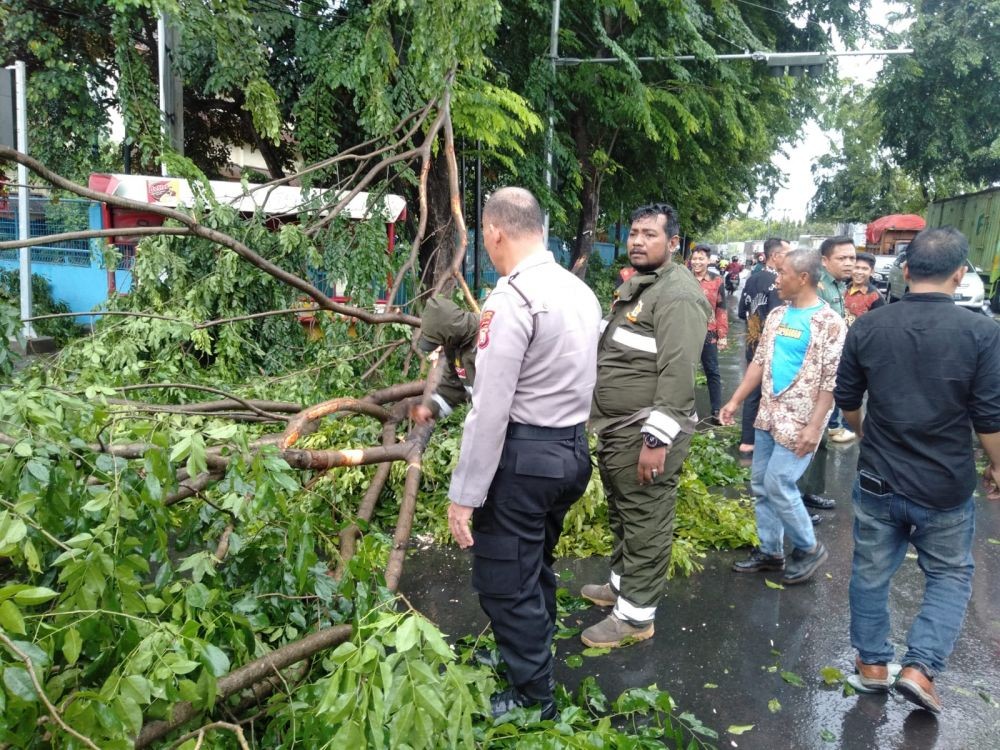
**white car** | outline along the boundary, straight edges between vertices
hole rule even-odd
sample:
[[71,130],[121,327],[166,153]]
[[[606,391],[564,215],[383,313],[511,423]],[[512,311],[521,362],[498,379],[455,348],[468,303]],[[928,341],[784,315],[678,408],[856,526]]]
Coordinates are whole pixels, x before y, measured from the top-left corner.
[[[966,261],[967,271],[961,283],[955,292],[954,297],[955,304],[977,312],[987,312],[984,305],[985,295],[985,288],[978,271],[972,264]],[[886,291],[887,301],[891,303],[899,300],[908,290],[908,286],[903,274],[903,268],[906,258],[905,252],[898,255],[889,272],[888,287]]]

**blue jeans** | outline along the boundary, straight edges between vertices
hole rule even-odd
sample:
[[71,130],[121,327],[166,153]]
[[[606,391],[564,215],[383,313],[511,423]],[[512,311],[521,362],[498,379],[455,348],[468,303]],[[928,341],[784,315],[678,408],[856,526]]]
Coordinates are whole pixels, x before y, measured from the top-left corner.
[[890,619],[888,608],[889,583],[904,559],[909,543],[916,548],[919,566],[925,575],[926,585],[921,609],[908,634],[908,648],[902,660],[903,665],[919,665],[932,677],[943,669],[957,639],[971,594],[974,565],[972,551],[975,511],[974,501],[971,497],[954,509],[938,510],[922,506],[899,494],[876,495],[861,489],[856,481],[853,490],[854,512],[854,550],[849,595],[851,614],[851,642],[865,663],[886,663],[894,660],[895,650],[889,641]]
[[841,410],[835,405],[829,417],[827,428],[829,429],[842,428],[849,429],[845,419],[843,419]]
[[803,550],[811,550],[816,542],[810,517],[803,504],[800,492],[796,484],[812,459],[811,453],[801,458],[790,450],[776,443],[769,431],[755,430],[754,452],[751,476],[751,490],[755,500],[755,513],[761,551],[771,555],[784,555],[783,541],[785,533],[794,547]]

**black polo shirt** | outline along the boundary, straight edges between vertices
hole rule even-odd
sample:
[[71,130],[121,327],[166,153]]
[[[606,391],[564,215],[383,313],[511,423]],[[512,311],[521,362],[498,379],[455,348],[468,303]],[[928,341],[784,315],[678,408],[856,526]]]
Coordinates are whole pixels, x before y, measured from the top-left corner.
[[835,401],[842,410],[859,410],[866,390],[868,398],[858,467],[882,477],[893,490],[924,506],[942,509],[958,506],[972,494],[978,481],[974,463],[972,430],[985,434],[1000,432],[1000,325],[987,317],[956,306],[948,295],[935,293],[906,294],[900,302],[874,310],[857,319],[848,332],[837,376]]

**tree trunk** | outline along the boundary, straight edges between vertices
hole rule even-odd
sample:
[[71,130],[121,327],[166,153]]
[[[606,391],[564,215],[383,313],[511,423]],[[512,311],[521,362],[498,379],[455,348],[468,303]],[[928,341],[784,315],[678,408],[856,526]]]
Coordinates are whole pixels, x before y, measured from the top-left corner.
[[431,163],[427,188],[428,210],[425,237],[420,248],[420,257],[421,275],[424,288],[434,288],[439,280],[451,276],[450,264],[454,254],[456,245],[455,226],[451,210],[451,199],[447,161],[444,151],[441,147]]

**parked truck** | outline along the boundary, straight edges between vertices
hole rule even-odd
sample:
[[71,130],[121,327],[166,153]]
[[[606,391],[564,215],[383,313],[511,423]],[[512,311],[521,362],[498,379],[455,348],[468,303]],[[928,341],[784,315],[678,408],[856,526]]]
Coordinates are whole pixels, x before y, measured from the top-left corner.
[[927,225],[932,227],[953,226],[963,233],[969,240],[969,260],[979,273],[983,281],[991,308],[995,313],[1000,312],[1000,188],[995,187],[980,192],[952,197],[931,203],[927,212]]
[[893,214],[875,219],[867,225],[865,233],[866,244],[864,250],[877,258],[871,282],[882,291],[888,287],[889,272],[895,262],[897,254],[905,249],[918,232],[925,228],[926,222],[922,217],[912,214]]

